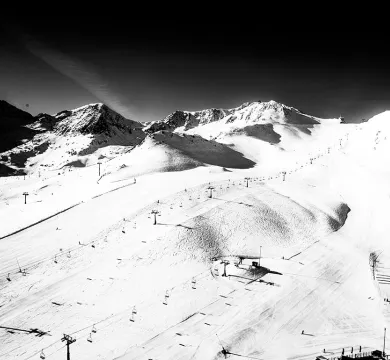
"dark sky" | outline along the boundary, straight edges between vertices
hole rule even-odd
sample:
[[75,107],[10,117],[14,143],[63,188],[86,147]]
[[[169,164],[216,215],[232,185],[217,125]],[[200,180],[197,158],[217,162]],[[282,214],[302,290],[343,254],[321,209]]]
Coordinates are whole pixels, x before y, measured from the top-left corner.
[[319,117],[337,117],[341,114],[352,122],[369,117],[390,108],[390,59],[385,32],[379,28],[358,30],[346,25],[336,17],[325,22],[280,15],[276,10],[267,17],[259,13],[251,14],[251,9],[228,9],[224,11],[206,11],[186,12],[184,8],[181,14],[137,11],[125,8],[107,9],[103,7],[96,10],[71,11],[55,9],[55,15],[37,12],[7,18],[0,24],[0,98],[34,114],[41,112],[53,113],[95,102],[103,102],[127,117],[141,121],[158,120],[177,109],[196,110],[213,107],[231,108],[247,101],[272,99]]

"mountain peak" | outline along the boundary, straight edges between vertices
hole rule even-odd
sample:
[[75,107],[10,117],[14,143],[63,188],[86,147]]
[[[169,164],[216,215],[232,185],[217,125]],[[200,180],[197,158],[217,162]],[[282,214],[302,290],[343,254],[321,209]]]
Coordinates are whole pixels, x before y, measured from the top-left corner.
[[177,110],[166,117],[162,120],[149,123],[145,128],[145,131],[151,133],[163,130],[174,131],[179,128],[185,131],[196,127],[225,119],[227,123],[231,123],[240,120],[255,122],[286,122],[297,123],[302,122],[303,124],[312,123],[317,123],[314,118],[305,114],[299,110],[288,106],[273,100],[265,102],[260,100],[252,102],[246,102],[235,108],[225,109],[212,108],[198,111],[185,111]]
[[53,115],[59,121],[56,127],[57,132],[61,134],[70,133],[93,134],[103,134],[110,135],[113,126],[122,130],[128,131],[132,128],[138,128],[143,126],[137,122],[127,119],[113,110],[103,103],[93,103],[71,110],[65,110]]
[[90,110],[100,110],[105,107],[105,108],[110,109],[103,103],[90,103],[92,104],[87,104],[75,109],[71,110],[72,112],[76,112]]

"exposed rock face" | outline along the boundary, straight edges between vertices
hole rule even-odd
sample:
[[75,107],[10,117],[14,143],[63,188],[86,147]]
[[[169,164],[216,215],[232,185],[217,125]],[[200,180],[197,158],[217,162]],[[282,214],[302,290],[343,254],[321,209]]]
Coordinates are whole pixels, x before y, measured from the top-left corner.
[[222,120],[227,123],[233,123],[238,121],[253,122],[251,123],[265,124],[273,121],[287,124],[310,125],[319,124],[314,117],[307,115],[297,109],[272,101],[267,102],[246,102],[236,108],[230,109],[217,109],[215,108],[192,112],[184,111],[176,111],[160,121],[151,122],[145,127],[145,131],[151,133],[163,130],[173,131],[179,128],[184,131],[203,125]]
[[16,167],[20,169],[31,169],[40,166],[57,168],[76,160],[77,156],[83,156],[92,154],[99,149],[109,146],[124,146],[124,152],[141,143],[146,136],[142,129],[143,125],[135,121],[129,120],[109,108],[102,103],[88,105],[72,110],[64,110],[54,115],[40,114],[35,117],[28,115],[29,124],[23,127],[25,132],[30,132],[31,136],[12,146],[0,151],[1,161],[7,167]]
[[231,110],[218,109],[212,108],[213,109],[208,109],[200,111],[194,113],[194,118],[198,120],[198,122],[194,121],[194,122],[187,125],[186,130],[187,130],[196,126],[201,125],[208,124],[208,123],[220,120],[225,117],[231,113]]
[[219,120],[223,118],[230,113],[230,110],[218,109],[213,108],[194,112],[182,111],[178,110],[169,115],[161,121],[152,122],[147,125],[144,130],[149,133],[152,133],[163,130],[174,131],[175,129],[183,127],[183,130],[188,130],[200,125],[202,125]]
[[58,122],[55,129],[55,133],[62,135],[69,133],[92,134],[92,135],[103,134],[107,136],[113,135],[114,129],[115,128],[121,131],[130,133],[134,129],[139,129],[143,127],[140,123],[127,119],[109,108],[103,104],[99,103],[84,106],[71,111],[63,111],[54,115]]
[[263,102],[247,102],[235,108],[229,109],[212,108],[199,111],[175,111],[162,120],[143,124],[125,118],[102,103],[90,104],[71,110],[65,110],[53,115],[41,113],[34,117],[27,113],[12,106],[4,101],[0,101],[0,129],[6,129],[0,132],[0,164],[4,165],[3,172],[9,173],[15,170],[35,171],[39,167],[58,168],[71,164],[85,163],[95,156],[112,157],[131,150],[142,143],[148,134],[153,136],[157,133],[166,131],[171,138],[174,132],[186,134],[197,134],[208,141],[211,137],[222,142],[230,137],[243,135],[275,145],[281,142],[280,128],[287,128],[295,133],[311,134],[311,130],[315,125],[320,124],[322,120],[306,114],[297,109],[273,101]]
[[48,130],[53,131],[54,127],[59,120],[59,119],[54,117],[54,116],[44,113],[41,113],[35,116],[35,117],[37,125],[46,130]]
[[180,111],[176,111],[171,114],[167,116],[164,120],[150,123],[144,130],[145,131],[149,133],[153,133],[158,131],[167,130],[172,131],[179,127],[181,127],[185,125],[187,120],[189,120],[190,115],[188,112]]
[[68,110],[64,110],[56,114],[55,113],[55,117],[59,120],[62,120],[71,115],[72,115],[72,111]]

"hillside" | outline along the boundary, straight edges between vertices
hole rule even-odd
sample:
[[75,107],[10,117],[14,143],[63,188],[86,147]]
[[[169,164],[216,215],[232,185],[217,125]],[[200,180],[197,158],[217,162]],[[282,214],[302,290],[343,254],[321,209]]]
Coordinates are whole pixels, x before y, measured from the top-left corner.
[[254,123],[261,125],[272,123],[295,125],[297,128],[306,133],[310,133],[310,129],[316,124],[320,124],[320,120],[312,116],[303,113],[299,110],[276,102],[272,100],[268,102],[251,102],[245,103],[236,108],[228,109],[217,109],[213,108],[200,111],[176,111],[160,121],[151,122],[144,130],[150,133],[163,130],[173,131],[177,130],[186,131],[204,125],[210,124],[216,122],[223,124],[236,123],[236,125],[242,125],[246,123],[250,125]]
[[50,170],[58,170],[65,166],[85,166],[89,164],[95,164],[99,158],[111,158],[117,154],[129,150],[122,147],[133,147],[140,143],[145,136],[140,123],[126,119],[103,104],[91,104],[73,110],[60,112],[54,115],[42,114],[37,115],[34,122],[25,127],[36,134],[33,138],[14,148],[0,154],[3,165],[23,169],[28,173],[43,169]]
[[[96,359],[222,359],[224,347],[229,358],[310,360],[321,354],[329,358],[340,356],[342,348],[369,351],[383,346],[383,328],[389,326],[390,314],[385,298],[389,298],[390,254],[388,215],[390,210],[389,169],[390,112],[385,112],[360,125],[339,124],[338,120],[312,119],[310,134],[297,129],[299,136],[289,136],[299,119],[288,113],[282,116],[279,107],[261,110],[276,131],[282,128],[280,142],[272,144],[249,135],[231,135],[231,123],[238,128],[260,120],[254,103],[239,110],[243,115],[230,123],[220,123],[221,138],[236,142],[234,146],[198,134],[224,120],[218,120],[186,130],[162,130],[146,134],[140,143],[101,165],[101,176],[98,166],[72,166],[70,171],[0,178],[0,218],[5,219],[0,230],[0,324],[11,329],[0,330],[0,359],[37,359],[43,354],[46,359],[63,359],[66,354],[62,337],[67,334],[78,340],[70,346],[72,358],[83,360]],[[71,114],[42,115],[33,125],[64,139],[101,136],[111,139],[117,136],[97,121],[85,122],[85,114],[100,113],[97,105]],[[26,332],[16,329],[37,329],[44,333]],[[90,155],[88,159],[103,151],[103,146]],[[22,193],[29,192],[26,205]]]
[[[344,132],[338,119],[319,119],[305,114],[296,109],[273,101],[245,103],[234,109],[208,109],[194,112],[176,111],[161,121],[142,124],[124,118],[103,104],[91,104],[72,110],[65,110],[53,115],[40,114],[35,117],[34,122],[23,127],[35,134],[31,140],[26,139],[23,144],[2,152],[0,164],[4,173],[23,171],[27,173],[44,172],[61,172],[64,167],[74,168],[94,165],[98,162],[113,162],[106,167],[110,172],[119,171],[126,176],[133,176],[158,171],[176,171],[201,166],[217,166],[221,168],[246,168],[256,166],[272,166],[274,171],[279,170],[291,161],[285,150],[290,154],[302,151],[306,153],[308,149],[313,153],[318,150],[316,144],[319,138],[326,137],[335,142]],[[274,162],[268,162],[265,158],[271,154],[274,158]],[[144,142],[147,134],[152,141]]]
[[131,177],[158,172],[165,172],[182,171],[199,167],[219,168],[223,171],[229,171],[225,168],[238,169],[246,169],[254,167],[256,164],[252,161],[246,158],[240,153],[226,146],[215,141],[207,140],[199,136],[195,135],[188,136],[184,134],[179,134],[166,131],[160,131],[147,136],[143,142],[133,150],[117,157],[111,161],[105,166],[103,182],[123,179],[127,179]]

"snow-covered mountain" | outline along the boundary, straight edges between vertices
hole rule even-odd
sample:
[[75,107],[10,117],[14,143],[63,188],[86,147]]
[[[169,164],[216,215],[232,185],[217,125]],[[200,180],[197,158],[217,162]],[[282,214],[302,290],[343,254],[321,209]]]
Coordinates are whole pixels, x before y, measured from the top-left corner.
[[321,123],[315,117],[305,114],[299,110],[276,102],[272,100],[268,102],[248,102],[243,104],[236,108],[228,109],[215,109],[215,108],[198,111],[175,111],[162,120],[153,122],[147,125],[145,131],[150,132],[154,132],[162,130],[166,130],[173,131],[177,129],[181,131],[186,131],[204,125],[219,121],[221,123],[236,123],[243,122],[247,123],[266,124],[270,123],[293,124],[297,126],[306,125],[312,125]]
[[43,114],[36,115],[34,122],[23,127],[35,133],[32,139],[28,139],[22,144],[2,153],[1,158],[4,165],[15,168],[24,169],[28,172],[34,171],[41,167],[47,167],[55,170],[69,164],[84,166],[90,163],[96,163],[97,159],[106,157],[110,158],[137,145],[144,139],[145,135],[142,129],[143,125],[135,121],[126,119],[102,103],[88,105],[72,110],[65,110],[53,115]]
[[[340,124],[340,119],[319,119],[276,103],[252,103],[244,105],[217,120],[205,110],[202,124],[145,132],[138,123],[128,122],[98,104],[53,115],[40,114],[26,128],[37,132],[27,164],[33,170],[52,161],[59,166],[73,162],[73,166],[87,165],[110,151],[112,161],[102,161],[102,177],[96,165],[76,168],[69,172],[39,177],[37,173],[0,179],[0,324],[1,360],[34,359],[63,360],[67,350],[63,340],[64,333],[76,340],[70,347],[71,357],[80,360],[108,359],[212,360],[240,358],[278,360],[334,359],[351,350],[359,357],[383,346],[383,330],[390,327],[389,288],[390,268],[389,215],[390,112],[380,114],[364,124]],[[127,144],[137,136],[144,139],[137,145],[111,145],[122,141]],[[17,155],[18,147],[3,156],[8,158]],[[73,145],[76,155],[69,154]]]
[[222,119],[228,115],[234,110],[218,109],[213,108],[204,110],[192,112],[186,111],[182,111],[178,110],[172,113],[162,120],[152,122],[145,127],[145,131],[151,133],[158,131],[164,130],[173,131],[179,128],[183,128],[183,130],[187,130],[192,128]]
[[69,134],[81,134],[104,135],[108,137],[112,137],[122,133],[132,134],[133,130],[142,128],[143,126],[139,123],[135,121],[126,119],[102,103],[101,103],[87,105],[70,111],[65,110],[54,115],[54,118],[60,121],[54,127],[55,132],[60,135]]
[[[178,133],[190,135],[196,135],[223,144],[240,153],[260,166],[265,167],[282,167],[292,160],[289,155],[293,152],[301,152],[309,157],[318,151],[318,142],[326,138],[330,145],[334,144],[344,128],[341,119],[323,119],[309,115],[300,110],[271,100],[267,102],[258,101],[245,103],[236,108],[228,109],[212,109],[194,112],[176,111],[163,120],[148,124],[145,129],[146,132],[172,131]],[[268,161],[271,153],[274,161]]]
[[[176,111],[169,115],[165,119],[144,124],[125,118],[101,103],[88,105],[72,110],[65,110],[53,115],[40,114],[35,117],[33,122],[22,127],[34,134],[17,146],[9,148],[1,154],[0,163],[4,167],[32,173],[40,169],[58,170],[65,166],[74,166],[81,167],[96,164],[100,159],[111,160],[117,157],[118,170],[131,165],[135,175],[151,171],[152,167],[158,171],[173,171],[195,166],[215,165],[226,168],[240,168],[251,167],[255,164],[265,166],[264,154],[272,152],[277,160],[273,165],[286,161],[285,150],[298,151],[306,151],[315,147],[319,137],[326,136],[330,139],[338,133],[333,131],[335,126],[340,126],[340,119],[322,119],[308,115],[297,109],[271,100],[267,102],[248,102],[231,109],[209,109],[197,111]],[[125,155],[143,142],[147,136],[151,141],[136,152],[137,157]],[[162,159],[163,166],[157,165],[155,159]],[[142,159],[149,159],[152,152],[156,155],[146,163]],[[160,137],[162,141],[153,141],[154,136]],[[207,153],[206,149],[211,149],[209,157],[203,155]],[[172,137],[172,132],[181,135]],[[111,171],[117,171],[110,165]],[[135,164],[139,165],[136,170]]]

